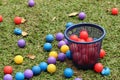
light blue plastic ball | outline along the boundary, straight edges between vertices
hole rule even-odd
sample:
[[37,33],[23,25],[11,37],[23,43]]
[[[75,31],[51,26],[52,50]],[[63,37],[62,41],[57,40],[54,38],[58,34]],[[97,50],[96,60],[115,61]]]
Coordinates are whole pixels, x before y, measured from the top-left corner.
[[14,34],[19,35],[23,34],[22,33],[22,30],[19,28],[15,28],[14,30]]
[[46,37],[46,41],[51,43],[54,39],[54,36],[52,34],[48,34]]
[[48,64],[45,62],[41,62],[39,65],[39,66],[41,69],[41,71],[46,71],[47,69]]
[[71,78],[73,76],[74,72],[71,68],[66,68],[64,71],[64,76],[67,78]]
[[110,73],[110,69],[107,67],[106,67],[102,70],[101,74],[104,76],[108,76]]
[[69,49],[66,53],[66,57],[69,59],[72,59],[72,54],[70,50]]
[[45,51],[49,51],[53,48],[52,47],[51,43],[45,43],[43,47],[43,48]]
[[21,72],[17,72],[15,76],[15,80],[24,80],[24,78],[25,78],[23,73]]
[[74,25],[72,22],[68,22],[67,24],[66,22],[66,28],[67,28]]
[[38,66],[33,66],[32,69],[33,75],[39,75],[41,72],[41,68]]

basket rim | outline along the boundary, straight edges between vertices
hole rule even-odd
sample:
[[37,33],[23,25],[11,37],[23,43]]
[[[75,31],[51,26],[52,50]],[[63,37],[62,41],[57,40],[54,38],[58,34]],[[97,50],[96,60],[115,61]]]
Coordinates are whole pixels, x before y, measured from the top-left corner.
[[[76,24],[69,27],[65,30],[64,35],[67,40],[73,43],[80,44],[90,44],[95,43],[100,41],[105,37],[106,33],[105,29],[99,25],[95,24],[87,23],[78,23],[80,24]],[[89,26],[94,27],[100,29],[103,33],[103,35],[99,38],[91,42],[79,42],[68,39],[70,38],[67,36],[67,32],[72,29],[77,27],[81,27],[79,26]]]

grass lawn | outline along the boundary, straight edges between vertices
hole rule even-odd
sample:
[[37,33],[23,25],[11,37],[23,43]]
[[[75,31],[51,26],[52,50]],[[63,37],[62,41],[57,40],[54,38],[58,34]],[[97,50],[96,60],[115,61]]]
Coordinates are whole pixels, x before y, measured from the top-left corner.
[[[36,4],[35,6],[31,8],[27,6],[27,1],[29,0],[0,0],[0,13],[3,17],[4,21],[0,24],[0,71],[0,80],[2,80],[4,75],[3,72],[3,68],[5,65],[9,65],[13,67],[14,71],[12,75],[15,76],[15,73],[19,71],[22,72],[26,69],[30,68],[30,70],[33,65],[38,65],[41,61],[46,61],[48,57],[48,52],[44,52],[43,49],[43,45],[45,42],[45,36],[50,33],[54,34],[58,32],[64,32],[65,28],[65,24],[70,21],[76,24],[79,23],[84,22],[75,17],[68,17],[68,13],[79,11],[77,12],[83,11],[87,14],[87,18],[83,21],[86,22],[98,24],[104,27],[107,33],[105,38],[104,38],[102,47],[106,50],[107,54],[105,58],[99,61],[105,66],[108,66],[111,70],[111,74],[108,76],[103,77],[98,73],[93,72],[95,71],[89,70],[85,71],[81,70],[75,70],[76,73],[72,78],[68,79],[63,76],[63,71],[66,67],[70,67],[72,66],[65,62],[61,63],[58,61],[56,65],[57,66],[57,70],[55,74],[50,74],[46,72],[42,72],[40,75],[36,76],[33,77],[32,80],[72,80],[76,77],[80,77],[79,76],[83,78],[83,80],[119,80],[120,78],[120,49],[119,51],[120,43],[120,33],[119,35],[120,27],[120,13],[118,16],[114,16],[110,14],[111,13],[106,11],[109,10],[114,7],[116,7],[120,10],[120,1],[118,0],[35,0]],[[22,29],[23,31],[27,31],[29,35],[27,37],[17,36],[13,34],[13,30],[17,27],[18,27]],[[18,25],[13,24],[13,20],[15,16],[19,16],[23,17],[28,20],[27,21],[26,23]],[[13,60],[13,58],[18,54],[23,55],[24,59],[24,63],[20,65],[16,65]],[[27,43],[27,45],[24,49],[18,48],[17,43],[17,41],[22,38],[25,39]],[[37,57],[33,60],[29,59],[25,57],[28,53],[32,53]],[[52,42],[53,48],[52,50],[60,51],[57,47],[57,41]],[[57,18],[53,21],[51,20],[55,17]]]

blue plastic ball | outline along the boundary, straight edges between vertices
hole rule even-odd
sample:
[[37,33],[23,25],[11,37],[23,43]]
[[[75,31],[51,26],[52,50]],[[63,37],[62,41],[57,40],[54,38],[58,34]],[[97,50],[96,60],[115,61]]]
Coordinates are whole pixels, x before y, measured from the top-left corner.
[[46,37],[46,41],[51,43],[54,39],[54,36],[52,34],[48,34]]
[[41,62],[39,65],[39,66],[41,69],[41,71],[46,71],[47,69],[48,64],[45,62]]
[[45,43],[43,47],[45,51],[49,51],[53,48],[52,47],[51,43]]
[[110,73],[110,69],[107,67],[106,67],[102,70],[101,74],[104,76],[108,76]]
[[67,28],[74,25],[72,22],[68,22],[67,24],[66,22],[66,28]]
[[64,76],[67,78],[71,78],[73,76],[74,72],[71,68],[66,68],[64,71]]
[[23,73],[21,72],[17,72],[15,76],[15,80],[24,80],[25,77]]
[[14,30],[14,34],[19,35],[23,34],[22,33],[22,30],[19,28],[15,28]]
[[66,53],[66,57],[69,59],[72,59],[72,54],[70,50],[69,49]]
[[32,67],[33,75],[39,75],[41,72],[41,68],[38,66],[34,66]]

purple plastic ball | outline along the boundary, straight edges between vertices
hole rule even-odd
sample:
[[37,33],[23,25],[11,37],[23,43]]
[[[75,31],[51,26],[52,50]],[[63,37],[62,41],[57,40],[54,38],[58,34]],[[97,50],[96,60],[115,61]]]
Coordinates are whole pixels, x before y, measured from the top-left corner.
[[33,73],[31,69],[26,69],[24,72],[24,74],[25,78],[29,79],[33,77]]
[[62,40],[68,45],[69,44],[67,39]]
[[80,12],[79,15],[79,19],[83,20],[86,16],[87,15],[83,12]]
[[20,39],[19,41],[18,39],[18,45],[20,48],[24,48],[26,44],[25,40],[24,39]]
[[8,74],[4,75],[4,76],[3,80],[13,80],[12,76],[13,75]]
[[64,37],[63,33],[60,32],[56,34],[56,39],[57,41],[61,41]]
[[51,56],[52,57],[49,57],[47,61],[49,65],[50,64],[56,64],[56,58],[55,58]]
[[62,45],[66,45],[66,44],[62,39],[58,44],[59,49]]
[[34,0],[29,0],[28,3],[29,6],[32,7],[36,4],[35,3]]
[[82,80],[82,78],[76,78],[73,80]]
[[61,62],[65,61],[66,57],[67,56],[63,53],[59,53],[58,56],[58,60],[62,61]]

